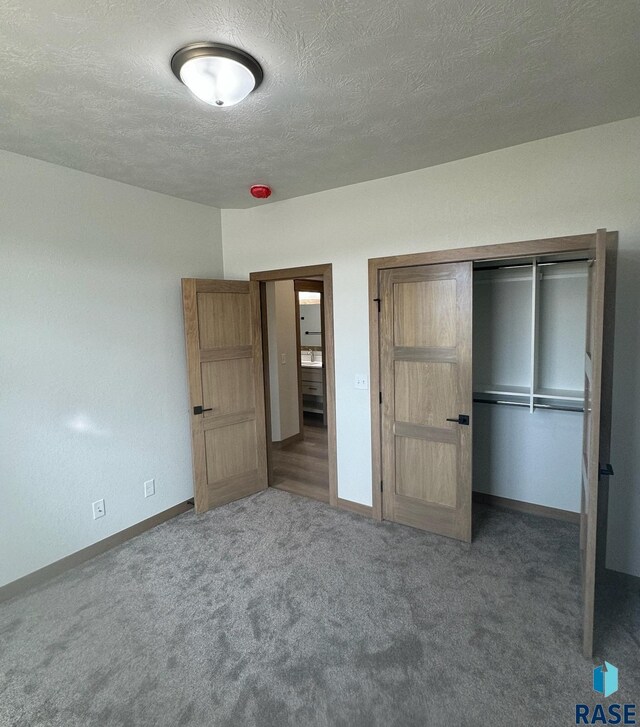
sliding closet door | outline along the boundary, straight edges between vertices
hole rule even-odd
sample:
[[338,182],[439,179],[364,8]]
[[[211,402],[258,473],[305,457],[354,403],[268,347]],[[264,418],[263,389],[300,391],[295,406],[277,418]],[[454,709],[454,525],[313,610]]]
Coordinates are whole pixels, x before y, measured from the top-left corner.
[[190,398],[195,500],[196,512],[202,512],[267,488],[267,472],[259,282],[182,279],[182,286]]
[[472,263],[461,263],[382,270],[380,281],[381,310],[380,327],[380,350],[382,429],[383,518],[466,541],[471,540],[471,459],[472,437],[470,418],[472,407],[471,339],[472,333]]
[[590,268],[588,294],[588,311],[585,364],[585,409],[583,443],[581,515],[581,531],[580,536],[583,600],[583,654],[591,658],[593,649],[594,607],[596,580],[599,569],[604,566],[603,559],[605,545],[603,541],[606,531],[606,496],[608,492],[608,483],[610,439],[615,287],[615,274],[617,235],[599,229],[596,240],[595,260]]

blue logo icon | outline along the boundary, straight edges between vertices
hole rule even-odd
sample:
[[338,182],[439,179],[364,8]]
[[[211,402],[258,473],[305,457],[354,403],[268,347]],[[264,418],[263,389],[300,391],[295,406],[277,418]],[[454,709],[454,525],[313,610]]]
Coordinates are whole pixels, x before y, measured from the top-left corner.
[[[602,703],[597,703],[592,707],[586,704],[575,704],[575,725],[594,725],[598,724],[609,725],[637,725],[637,705],[633,703],[603,705]],[[603,665],[593,669],[593,690],[607,698],[618,690],[618,669],[606,660]]]
[[607,698],[618,690],[618,669],[605,660],[604,665],[594,668],[593,673],[593,689]]

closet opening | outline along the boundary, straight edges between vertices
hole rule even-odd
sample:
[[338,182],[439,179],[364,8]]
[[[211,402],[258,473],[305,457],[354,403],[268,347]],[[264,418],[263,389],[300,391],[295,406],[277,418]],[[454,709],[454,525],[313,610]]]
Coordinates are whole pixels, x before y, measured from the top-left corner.
[[333,373],[333,335],[331,266],[310,267],[251,274],[251,279],[260,281],[267,445],[268,479],[269,486],[331,504],[337,505],[337,489],[335,479],[335,403]]
[[587,302],[590,256],[571,254],[475,262],[473,271],[473,500],[567,520],[578,523],[580,510],[585,383],[584,368],[587,322]]

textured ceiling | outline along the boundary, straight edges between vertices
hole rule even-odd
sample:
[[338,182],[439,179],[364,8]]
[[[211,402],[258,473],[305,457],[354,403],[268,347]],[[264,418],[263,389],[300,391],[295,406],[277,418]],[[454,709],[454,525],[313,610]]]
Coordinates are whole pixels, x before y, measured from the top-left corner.
[[[640,114],[640,2],[634,0],[260,0],[0,0],[0,148],[180,197],[221,207],[245,207],[259,204],[247,194],[250,183],[267,182],[275,189],[272,201],[423,167]],[[172,74],[168,63],[175,49],[198,39],[235,44],[256,56],[266,70],[263,86],[238,106],[219,110],[197,102]]]

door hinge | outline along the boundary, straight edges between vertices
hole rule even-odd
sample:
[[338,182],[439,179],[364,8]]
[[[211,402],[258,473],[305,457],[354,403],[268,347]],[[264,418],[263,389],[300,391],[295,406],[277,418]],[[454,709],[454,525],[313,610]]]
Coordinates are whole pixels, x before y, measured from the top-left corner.
[[377,310],[379,314],[381,310],[381,300],[380,298],[376,298],[372,300],[377,303]]
[[599,467],[599,477],[610,476],[614,476],[614,471],[612,465],[608,463],[604,465],[600,464]]
[[380,483],[380,491],[383,492],[383,480],[381,480]]
[[381,405],[382,401],[382,392],[379,392],[379,402]]

